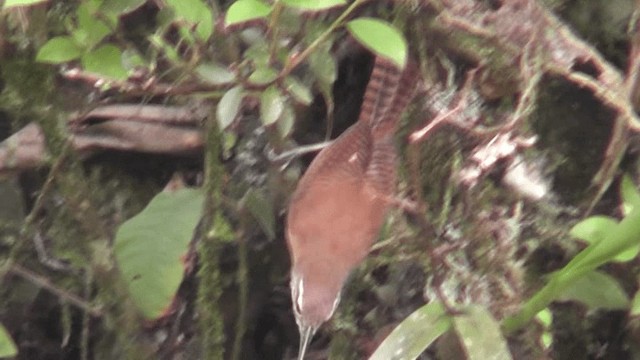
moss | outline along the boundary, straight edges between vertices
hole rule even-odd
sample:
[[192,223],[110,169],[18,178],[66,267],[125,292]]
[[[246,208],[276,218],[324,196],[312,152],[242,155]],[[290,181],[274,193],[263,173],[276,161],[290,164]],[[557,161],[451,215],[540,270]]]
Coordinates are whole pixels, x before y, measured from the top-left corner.
[[199,283],[197,301],[197,308],[202,348],[202,358],[211,359],[222,359],[224,355],[224,344],[225,340],[223,319],[220,309],[220,301],[224,287],[219,263],[222,247],[232,236],[229,232],[230,226],[222,215],[222,188],[224,176],[224,169],[220,161],[220,150],[222,146],[222,138],[214,118],[210,117],[207,128],[207,139],[205,159],[205,180],[206,198],[203,225],[202,223],[203,235],[198,246],[199,268],[197,276]]

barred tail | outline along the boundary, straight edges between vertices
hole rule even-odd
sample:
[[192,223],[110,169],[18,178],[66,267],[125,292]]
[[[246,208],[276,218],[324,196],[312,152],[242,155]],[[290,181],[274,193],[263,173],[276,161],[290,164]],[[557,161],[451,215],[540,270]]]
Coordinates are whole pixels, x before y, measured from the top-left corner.
[[376,137],[393,133],[400,118],[402,113],[413,95],[417,81],[417,74],[416,67],[410,63],[405,67],[404,71],[389,60],[380,57],[376,57],[375,64],[364,97],[363,103],[361,109],[359,120],[368,123],[371,127]]

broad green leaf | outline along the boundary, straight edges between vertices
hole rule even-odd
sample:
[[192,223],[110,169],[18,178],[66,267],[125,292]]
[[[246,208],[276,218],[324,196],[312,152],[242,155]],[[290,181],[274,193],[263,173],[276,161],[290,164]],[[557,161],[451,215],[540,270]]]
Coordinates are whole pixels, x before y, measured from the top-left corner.
[[430,303],[418,309],[401,322],[381,344],[372,355],[369,360],[402,360],[415,359],[431,344],[441,335],[451,328],[452,323],[451,318],[440,303]]
[[184,275],[184,259],[197,224],[201,216],[204,196],[199,189],[182,189],[172,193],[164,192],[155,196],[144,210],[121,225],[116,234],[114,252],[118,266],[127,285],[131,298],[147,319],[155,319],[163,315],[170,307]]
[[266,3],[260,0],[238,0],[230,6],[225,15],[225,26],[229,26],[243,23],[260,18],[264,18],[270,14],[272,7]]
[[617,224],[616,220],[610,217],[604,216],[592,216],[577,223],[570,231],[570,235],[591,244],[600,242],[614,229]]
[[634,207],[640,207],[640,193],[633,182],[629,175],[625,174],[622,179],[620,189],[623,205],[623,211],[624,215],[629,214]]
[[578,254],[562,269],[555,274],[563,281],[580,276],[610,261],[623,252],[640,245],[640,207],[634,208],[631,213],[624,218],[609,232],[604,240],[590,245]]
[[469,360],[508,360],[512,359],[506,342],[500,330],[500,326],[489,312],[481,306],[475,305],[471,305],[465,309],[464,314],[453,317],[454,326]]
[[213,32],[213,15],[211,10],[207,4],[201,0],[166,0],[167,4],[172,7],[177,18],[187,21],[192,25],[196,25],[196,28],[195,32],[202,41],[207,41]]
[[4,9],[8,9],[12,7],[24,6],[35,5],[35,4],[47,2],[49,0],[5,0],[4,5]]
[[79,58],[82,52],[82,50],[72,38],[68,36],[61,36],[59,37],[55,37],[51,39],[40,48],[36,56],[36,60],[40,62],[59,64]]
[[285,138],[290,135],[294,125],[295,119],[294,112],[290,104],[287,103],[280,118],[277,120],[278,131],[281,137]]
[[578,301],[583,303],[591,309],[607,309],[611,310],[620,309],[627,309],[629,305],[629,300],[626,293],[615,279],[608,275],[597,271],[592,271],[577,279],[563,288],[558,299],[562,301]]
[[275,222],[275,215],[273,210],[272,203],[265,195],[262,191],[251,188],[245,195],[242,200],[242,207],[248,210],[250,214],[254,217],[267,237],[271,240],[275,239],[276,235],[275,230],[276,225]]
[[[597,243],[604,240],[609,233],[614,229],[617,224],[616,220],[610,217],[602,216],[592,216],[578,223],[571,229],[570,234],[575,237],[585,241],[591,244]],[[629,261],[636,257],[640,251],[640,244],[638,245],[627,249],[615,256],[615,258],[611,261],[624,262]]]
[[12,357],[17,355],[18,351],[15,343],[10,335],[4,326],[0,323],[0,357]]
[[225,93],[219,102],[216,111],[218,123],[222,131],[223,130],[233,123],[237,116],[244,96],[244,91],[241,86],[237,86],[232,88]]
[[289,75],[285,80],[286,89],[293,97],[297,102],[306,105],[310,105],[313,99],[311,92],[307,86],[303,84],[294,77]]
[[293,7],[301,10],[308,11],[314,11],[325,10],[344,5],[347,3],[345,0],[282,0],[282,3],[289,7]]
[[127,78],[127,72],[122,63],[122,53],[120,49],[114,45],[108,44],[97,48],[94,50],[83,55],[81,61],[83,66],[86,71],[99,74],[114,79],[121,80]]
[[387,22],[378,19],[362,17],[348,22],[347,27],[349,31],[361,44],[369,49],[379,56],[389,59],[401,68],[405,67],[407,60],[407,56],[408,48],[407,43],[400,31]]
[[274,124],[278,120],[282,113],[284,108],[285,100],[286,100],[277,87],[274,85],[268,88],[261,94],[260,101],[260,114],[261,120],[263,124],[268,126]]
[[221,65],[210,63],[203,63],[196,68],[196,72],[200,79],[210,84],[217,85],[221,85],[230,83],[234,81],[235,77],[234,73],[230,71],[225,67]]

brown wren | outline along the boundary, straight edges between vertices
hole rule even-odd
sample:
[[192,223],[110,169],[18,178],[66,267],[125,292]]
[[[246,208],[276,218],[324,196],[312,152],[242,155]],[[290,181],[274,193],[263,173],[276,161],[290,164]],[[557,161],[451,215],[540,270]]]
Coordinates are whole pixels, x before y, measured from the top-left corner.
[[341,290],[350,273],[367,255],[383,224],[388,210],[395,198],[397,157],[394,141],[394,133],[402,113],[414,93],[417,72],[413,66],[407,66],[403,70],[389,60],[377,56],[364,97],[358,121],[349,128],[316,156],[300,180],[289,205],[286,228],[286,236],[292,264],[290,283],[294,313],[300,332],[299,360],[303,358],[308,344],[317,329],[332,316],[339,302]]

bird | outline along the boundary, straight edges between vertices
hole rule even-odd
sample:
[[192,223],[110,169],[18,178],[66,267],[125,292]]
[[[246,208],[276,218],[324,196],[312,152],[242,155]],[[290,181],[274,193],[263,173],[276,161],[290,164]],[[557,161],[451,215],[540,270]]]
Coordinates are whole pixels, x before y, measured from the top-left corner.
[[300,333],[298,359],[303,360],[308,345],[318,328],[331,318],[339,303],[342,288],[352,270],[363,261],[377,237],[390,207],[395,203],[397,154],[394,137],[399,120],[412,97],[417,84],[416,67],[410,62],[402,68],[386,58],[377,55],[363,99],[358,120],[330,144],[318,153],[300,179],[290,201],[286,218],[285,236],[291,260],[291,277],[290,284],[293,310]]

